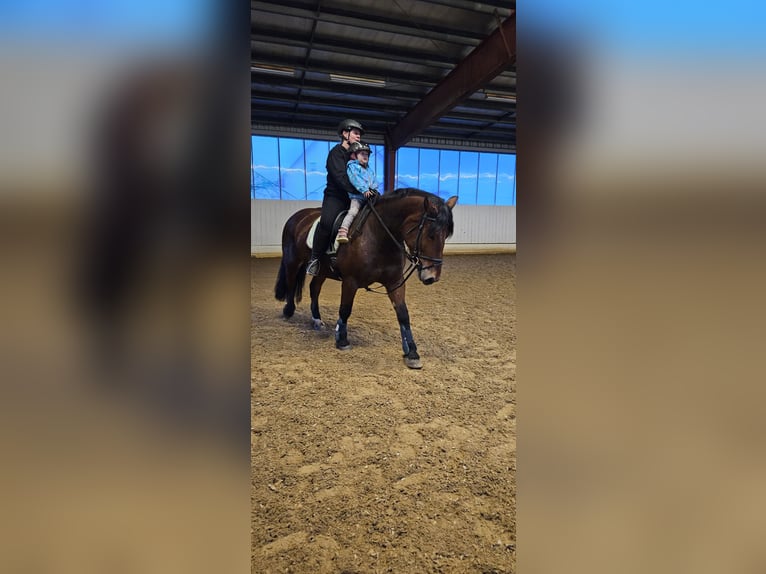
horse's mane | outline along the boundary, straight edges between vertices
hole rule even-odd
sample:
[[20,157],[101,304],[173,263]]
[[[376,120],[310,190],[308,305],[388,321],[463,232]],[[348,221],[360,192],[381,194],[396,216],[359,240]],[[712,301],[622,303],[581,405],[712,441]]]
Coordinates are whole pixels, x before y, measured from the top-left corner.
[[446,228],[447,232],[447,236],[452,236],[454,229],[454,224],[451,210],[447,206],[445,201],[438,196],[430,192],[416,188],[407,187],[409,188],[399,188],[384,194],[380,197],[381,200],[392,201],[408,197],[420,197],[424,199],[428,198],[437,208],[437,214],[432,226],[433,231],[440,229]]

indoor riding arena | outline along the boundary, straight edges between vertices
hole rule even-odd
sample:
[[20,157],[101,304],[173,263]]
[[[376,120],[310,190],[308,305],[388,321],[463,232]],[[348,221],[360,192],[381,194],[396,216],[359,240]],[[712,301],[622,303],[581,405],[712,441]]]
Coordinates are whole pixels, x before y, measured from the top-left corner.
[[[342,0],[330,3],[252,1],[251,103],[252,168],[251,187],[251,326],[252,572],[308,574],[512,573],[516,565],[516,123],[515,2],[405,1],[390,3]],[[350,119],[363,126],[362,141],[371,147],[370,161],[385,202],[394,189],[415,188],[434,194],[442,204],[457,195],[451,211],[455,231],[445,240],[440,279],[428,285],[415,270],[404,287],[412,334],[423,368],[408,368],[403,356],[402,332],[391,300],[379,283],[358,291],[347,324],[350,350],[337,349],[335,330],[341,299],[341,281],[326,279],[318,299],[323,327],[314,328],[307,276],[294,316],[284,317],[285,301],[275,298],[286,221],[299,210],[321,206],[327,179],[327,156],[347,133],[340,127]],[[427,199],[417,235],[401,229],[402,261],[430,240]],[[292,261],[299,247],[287,246]]]
[[341,284],[327,280],[320,301],[326,329],[314,332],[306,299],[289,321],[281,317],[282,304],[272,296],[279,258],[252,258],[253,572],[511,572],[515,549],[515,297],[515,254],[446,256],[441,281],[430,286],[408,281],[407,296],[413,331],[424,366],[418,371],[404,366],[398,326],[387,296],[360,290],[349,323],[350,351],[335,350],[333,332]]

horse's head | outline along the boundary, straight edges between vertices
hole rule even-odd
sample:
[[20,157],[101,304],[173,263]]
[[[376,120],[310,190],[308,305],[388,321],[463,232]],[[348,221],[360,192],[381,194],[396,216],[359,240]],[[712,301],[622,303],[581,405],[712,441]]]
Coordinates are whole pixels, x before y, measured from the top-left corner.
[[[413,254],[418,260],[418,272],[419,278],[426,286],[434,283],[440,279],[444,245],[447,238],[452,235],[454,227],[452,213],[452,209],[457,202],[458,196],[453,196],[445,201],[434,195],[428,195],[424,200],[424,210],[417,227],[412,229],[408,235],[410,239]],[[417,232],[413,240],[412,237]]]

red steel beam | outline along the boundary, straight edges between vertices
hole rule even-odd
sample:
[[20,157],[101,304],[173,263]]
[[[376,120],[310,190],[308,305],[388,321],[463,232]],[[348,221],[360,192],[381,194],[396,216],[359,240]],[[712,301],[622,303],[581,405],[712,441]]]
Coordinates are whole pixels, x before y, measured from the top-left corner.
[[386,184],[385,189],[386,191],[395,189],[396,165],[396,149],[392,148],[386,143],[384,147],[384,160],[385,180]]
[[514,61],[516,49],[516,16],[515,11],[489,36],[477,46],[446,76],[388,133],[387,144],[394,149],[401,147],[451,109],[463,99],[490,81]]

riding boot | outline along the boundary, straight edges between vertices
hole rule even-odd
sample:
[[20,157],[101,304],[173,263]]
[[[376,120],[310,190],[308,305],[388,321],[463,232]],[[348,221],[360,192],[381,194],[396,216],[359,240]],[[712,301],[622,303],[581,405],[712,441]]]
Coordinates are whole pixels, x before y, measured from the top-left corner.
[[317,276],[319,273],[320,263],[318,258],[312,256],[312,257],[308,263],[306,271],[307,275]]

